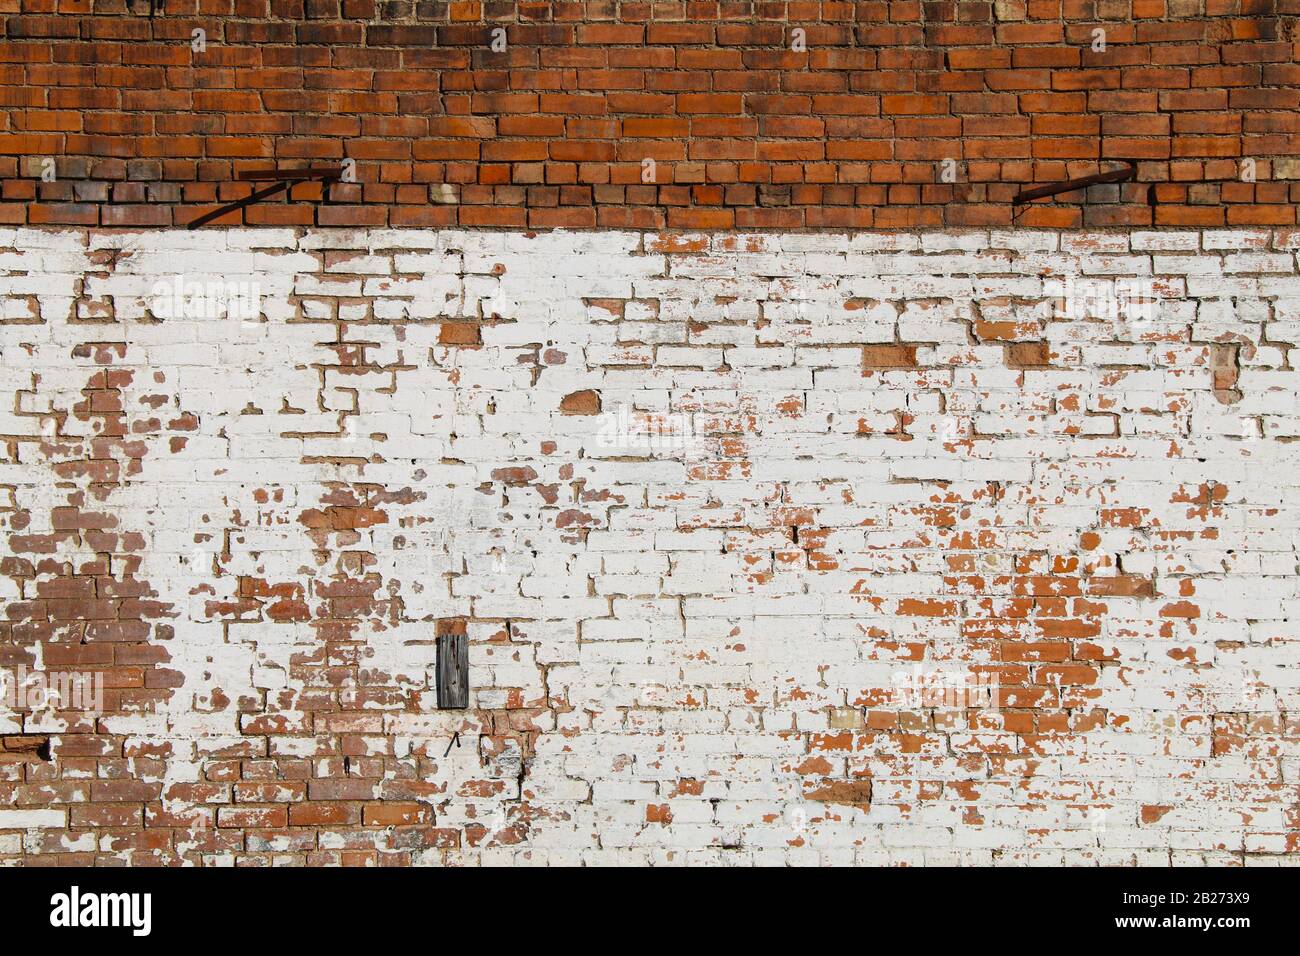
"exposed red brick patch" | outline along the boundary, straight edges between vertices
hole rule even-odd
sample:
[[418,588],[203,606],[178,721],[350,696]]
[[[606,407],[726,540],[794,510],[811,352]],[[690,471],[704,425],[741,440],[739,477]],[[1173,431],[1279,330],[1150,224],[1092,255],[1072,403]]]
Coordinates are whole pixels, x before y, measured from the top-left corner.
[[492,473],[493,480],[503,482],[508,485],[525,484],[536,480],[538,475],[535,469],[530,466],[512,466],[494,469]]
[[863,346],[863,370],[878,368],[912,368],[917,367],[917,346],[913,344],[878,344]]
[[1030,342],[1009,342],[1004,347],[1005,362],[1009,368],[1028,369],[1051,367],[1051,351],[1049,343],[1045,341],[1034,341]]
[[1174,808],[1168,805],[1143,805],[1141,808],[1141,819],[1142,823],[1147,824],[1157,823]]
[[[136,377],[131,369],[114,366],[127,355],[126,344],[73,347],[74,356],[92,358],[103,367],[90,374],[70,412],[51,411],[54,430],[29,443],[34,467],[46,467],[65,504],[50,507],[50,534],[9,534],[7,545],[12,555],[0,567],[21,591],[24,599],[8,603],[0,630],[0,665],[79,675],[93,698],[55,709],[61,732],[6,736],[0,749],[0,766],[14,758],[26,767],[19,779],[46,786],[48,803],[83,802],[79,818],[94,827],[93,804],[112,803],[131,810],[130,821],[111,819],[101,825],[123,825],[111,849],[73,849],[56,839],[35,841],[25,859],[31,864],[89,865],[102,856],[139,864],[176,862],[190,831],[161,829],[148,833],[142,828],[145,808],[175,795],[164,783],[172,745],[168,741],[148,749],[133,744],[125,733],[105,733],[103,717],[137,717],[155,712],[183,682],[182,674],[166,666],[171,658],[165,643],[173,638],[176,612],[139,573],[147,541],[142,531],[124,527],[116,514],[116,494],[140,474],[151,436],[165,430],[157,418],[135,418],[126,392]],[[7,516],[10,530],[30,526],[32,514],[21,491]],[[25,724],[38,717],[29,698],[16,709]],[[127,759],[133,761],[132,779],[115,779]],[[75,560],[54,557],[64,548],[85,552]],[[62,692],[46,699],[66,703]],[[145,396],[140,405],[151,409],[154,404]],[[50,719],[47,707],[39,718]]]
[[436,624],[436,633],[439,635],[465,635],[467,632],[467,623],[465,619],[461,618],[439,619]]
[[388,522],[387,514],[382,510],[364,505],[332,505],[322,509],[308,509],[302,512],[299,519],[304,526],[316,530],[349,530],[368,527]]
[[972,322],[972,333],[979,342],[1012,342],[1036,339],[1042,335],[1042,328],[1038,323],[1005,321],[992,321],[980,319]]
[[594,390],[581,390],[567,395],[562,399],[560,408],[564,415],[598,415],[601,411],[601,401],[599,393]]
[[825,781],[811,790],[806,790],[804,795],[807,800],[824,803],[849,805],[862,809],[869,809],[872,803],[873,785],[870,779],[860,780],[835,780]]
[[1210,361],[1213,378],[1213,389],[1216,399],[1223,404],[1233,404],[1241,399],[1241,394],[1237,387],[1240,371],[1240,359],[1241,345],[1229,343],[1215,343],[1210,346]]
[[481,344],[480,326],[476,323],[462,322],[448,322],[441,325],[439,335],[439,344],[452,345],[477,345]]

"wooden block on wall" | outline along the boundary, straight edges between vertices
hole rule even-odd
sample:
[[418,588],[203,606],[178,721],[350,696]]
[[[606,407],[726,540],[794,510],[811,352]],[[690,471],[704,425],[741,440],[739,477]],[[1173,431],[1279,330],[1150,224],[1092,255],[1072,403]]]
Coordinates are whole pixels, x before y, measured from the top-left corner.
[[437,627],[437,660],[436,665],[437,703],[438,709],[463,709],[469,706],[468,644],[466,624],[463,619],[439,620]]

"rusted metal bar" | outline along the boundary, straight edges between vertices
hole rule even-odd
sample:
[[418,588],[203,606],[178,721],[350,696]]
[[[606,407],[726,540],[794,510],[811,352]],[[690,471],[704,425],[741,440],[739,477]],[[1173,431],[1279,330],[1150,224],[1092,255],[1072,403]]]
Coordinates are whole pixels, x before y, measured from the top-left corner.
[[240,199],[201,216],[187,224],[187,229],[192,230],[196,229],[231,212],[244,208],[287,189],[291,190],[294,185],[305,180],[300,179],[291,181],[281,181],[260,190],[256,190]]
[[[292,188],[301,182],[320,181],[327,184],[341,180],[342,168],[330,166],[288,170],[264,169],[241,171],[236,177],[240,181],[272,182],[272,185],[254,191],[247,196],[197,218],[186,226],[191,230],[196,229],[231,212],[250,206],[282,191],[286,191],[286,199],[291,198]],[[325,193],[328,200],[328,185]]]
[[1033,188],[1023,191],[1015,196],[1012,201],[1012,205],[1019,205],[1037,199],[1083,189],[1093,185],[1124,182],[1135,179],[1137,168],[1136,163],[1131,161],[1121,161],[1125,163],[1125,169],[1106,172],[1058,183]]

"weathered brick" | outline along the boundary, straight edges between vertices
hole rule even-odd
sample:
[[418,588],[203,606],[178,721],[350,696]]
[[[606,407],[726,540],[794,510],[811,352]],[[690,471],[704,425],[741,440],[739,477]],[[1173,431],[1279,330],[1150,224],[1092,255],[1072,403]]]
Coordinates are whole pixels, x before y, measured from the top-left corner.
[[[1051,232],[984,225],[962,230],[731,233],[523,232],[437,228],[0,229],[8,283],[0,376],[15,400],[3,421],[0,672],[35,676],[36,695],[0,711],[0,863],[416,865],[482,863],[1276,864],[1293,862],[1294,794],[1283,785],[1294,759],[1292,664],[1300,382],[1290,350],[1300,332],[1297,231],[1241,226]],[[686,213],[724,212],[727,186],[767,185],[769,202],[796,202],[808,184],[709,160],[674,199]],[[438,709],[436,644],[449,633],[467,638],[470,707]],[[39,713],[74,675],[90,678],[89,699]],[[465,170],[456,177],[486,211],[494,188]],[[534,186],[574,199],[543,170]],[[888,186],[917,187],[901,166]]]
[[[855,4],[850,24],[839,1],[759,6],[748,23],[718,4],[677,4],[668,23],[635,4],[576,5],[533,18],[531,9],[475,4],[309,0],[294,19],[259,17],[242,8],[203,11],[205,28],[221,55],[190,55],[186,26],[174,17],[138,19],[118,0],[107,10],[83,0],[63,0],[56,16],[9,1],[0,85],[15,115],[0,134],[0,159],[22,159],[20,170],[0,169],[0,220],[8,224],[149,227],[181,225],[233,198],[244,160],[286,166],[355,160],[357,182],[334,184],[329,203],[299,186],[295,204],[265,203],[234,210],[215,225],[418,226],[551,229],[638,228],[724,229],[1189,226],[1236,224],[1296,225],[1294,114],[1300,102],[1300,68],[1285,28],[1296,11],[1271,3],[1233,3],[1033,4],[1018,0],[947,9]],[[1098,172],[1120,159],[1141,159],[1136,184],[1102,186],[1018,207],[1012,201],[1020,189]],[[735,182],[763,187],[726,190],[723,210],[709,192],[678,193],[672,185]],[[519,185],[649,186],[641,189],[517,190]],[[56,158],[59,180],[44,183],[31,169]],[[1098,21],[1110,37],[1105,51],[1091,49]],[[1259,178],[1247,182],[1236,163],[1256,161]],[[794,29],[804,30],[805,50],[793,49]],[[126,184],[114,170],[137,169]]]

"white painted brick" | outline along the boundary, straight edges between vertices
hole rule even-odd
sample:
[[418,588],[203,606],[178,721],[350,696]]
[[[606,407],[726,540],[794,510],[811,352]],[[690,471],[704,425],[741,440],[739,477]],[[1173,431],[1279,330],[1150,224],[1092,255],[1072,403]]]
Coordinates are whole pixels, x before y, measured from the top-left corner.
[[[355,779],[392,799],[419,783],[445,829],[528,810],[525,843],[416,851],[415,862],[696,862],[1032,864],[1038,863],[1288,862],[1286,803],[1274,788],[1300,779],[1290,713],[1300,708],[1297,472],[1300,380],[1289,351],[1300,329],[1300,285],[1291,233],[1254,230],[707,235],[698,253],[640,234],[246,229],[101,233],[0,230],[0,385],[16,399],[0,425],[17,459],[0,464],[0,507],[13,553],[38,537],[60,563],[92,560],[90,535],[56,530],[77,495],[143,544],[135,574],[169,609],[168,667],[182,676],[165,707],[105,716],[104,732],[171,746],[165,780],[196,782],[233,747],[247,760],[310,762],[313,786]],[[262,316],[255,322],[145,318],[152,283],[179,275],[259,281]],[[1114,277],[1151,277],[1162,306],[1151,322],[1064,315],[1049,278],[1070,275],[1114,289]],[[983,665],[1012,675],[1012,707],[911,707],[897,692],[914,669],[953,678]],[[2,861],[51,846],[115,857],[110,841],[68,833],[65,805],[1,808]],[[432,680],[437,619],[468,618],[473,708],[438,712]],[[104,440],[102,417],[84,415],[93,375],[129,371],[121,398],[127,438]],[[216,865],[259,851],[274,862],[294,861],[292,834],[259,832],[240,854],[201,854]],[[656,413],[672,428],[637,445],[621,407]],[[0,718],[5,733],[61,732],[58,717]],[[0,596],[12,607],[36,593],[28,577],[0,577]],[[586,388],[599,393],[598,414],[566,414],[560,403]],[[327,653],[318,625],[348,620],[349,637]],[[93,461],[122,468],[98,486],[76,470]],[[854,808],[845,785],[872,783],[870,811]],[[361,838],[321,831],[318,847],[339,850]],[[1048,365],[1011,343],[1048,342]],[[478,341],[444,343],[444,318]],[[364,699],[356,708],[316,706],[346,692]],[[125,250],[112,271],[87,254]],[[229,786],[199,812],[232,806]],[[347,734],[353,768],[344,776],[339,739]],[[283,731],[261,729],[260,700]]]

